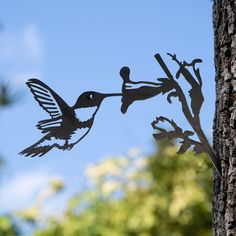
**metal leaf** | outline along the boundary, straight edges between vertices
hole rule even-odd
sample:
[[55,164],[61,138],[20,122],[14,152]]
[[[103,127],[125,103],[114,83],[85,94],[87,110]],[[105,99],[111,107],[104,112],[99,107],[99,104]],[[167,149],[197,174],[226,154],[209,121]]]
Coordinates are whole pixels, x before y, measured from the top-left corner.
[[162,94],[164,94],[174,89],[172,81],[171,81],[167,78],[158,78],[158,81],[162,82],[161,83],[160,87]]
[[182,143],[182,145],[180,147],[179,151],[176,153],[180,154],[183,154],[184,153],[191,147],[192,143],[188,140],[184,140]]
[[[176,153],[181,154],[182,154],[186,152],[191,146],[194,146],[194,150],[197,154],[201,152],[202,152],[202,144],[196,141],[189,138],[190,136],[194,135],[194,132],[187,130],[183,132],[182,130],[174,121],[162,116],[158,117],[157,117],[155,121],[152,122],[152,127],[159,132],[155,134],[153,134],[153,137],[157,140],[164,139],[166,138],[170,140],[175,139],[182,139],[180,148],[178,152]],[[173,128],[175,130],[166,131],[165,129],[161,128],[158,126],[160,122],[166,122],[170,124]]]
[[199,143],[200,144],[195,144],[193,150],[196,154],[202,154],[200,153],[205,152],[204,146],[203,145]]
[[201,88],[199,85],[195,85],[190,91],[189,89],[189,95],[191,99],[191,105],[192,111],[195,117],[198,116],[199,116],[200,110],[204,101],[204,98],[202,93]]
[[177,92],[172,92],[170,93],[169,93],[167,97],[167,101],[171,104],[172,103],[171,98],[172,97],[178,97],[178,96]]

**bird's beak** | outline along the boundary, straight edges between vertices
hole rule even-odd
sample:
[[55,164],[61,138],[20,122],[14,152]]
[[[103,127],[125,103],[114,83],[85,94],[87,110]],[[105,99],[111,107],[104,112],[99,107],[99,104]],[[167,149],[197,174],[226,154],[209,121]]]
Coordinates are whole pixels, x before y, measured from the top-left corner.
[[117,96],[121,96],[124,94],[120,93],[109,93],[107,94],[102,94],[103,98]]

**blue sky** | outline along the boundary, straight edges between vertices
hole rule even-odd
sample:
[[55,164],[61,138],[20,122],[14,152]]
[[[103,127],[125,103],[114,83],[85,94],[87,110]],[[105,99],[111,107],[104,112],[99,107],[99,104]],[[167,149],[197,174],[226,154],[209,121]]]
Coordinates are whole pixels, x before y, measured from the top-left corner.
[[[214,112],[215,87],[214,83],[213,36],[211,11],[212,5],[211,1],[204,0],[194,1],[185,0],[171,1],[156,0],[142,1],[128,0],[110,1],[106,0],[94,1],[54,1],[31,1],[27,0],[15,1],[8,0],[1,3],[0,12],[0,19],[4,26],[4,30],[0,34],[0,75],[11,82],[16,89],[20,89],[24,94],[23,99],[17,104],[9,108],[0,111],[1,139],[1,147],[0,152],[7,162],[7,166],[1,174],[1,189],[0,206],[4,211],[25,206],[30,203],[41,187],[47,183],[51,176],[62,176],[68,185],[68,189],[77,189],[84,185],[83,177],[86,166],[104,157],[121,153],[126,153],[131,147],[139,147],[145,155],[153,152],[154,148],[152,136],[153,131],[150,125],[156,116],[163,115],[173,119],[184,128],[190,128],[181,113],[178,101],[174,101],[174,105],[169,105],[164,97],[159,97],[136,103],[130,107],[128,113],[124,116],[120,111],[121,102],[118,97],[105,100],[97,116],[93,127],[88,136],[70,152],[54,150],[42,158],[24,158],[18,155],[20,151],[38,140],[42,136],[35,126],[38,121],[49,117],[35,102],[25,83],[29,78],[35,77],[43,81],[54,89],[68,104],[73,105],[78,97],[83,91],[92,90],[103,92],[120,92],[122,83],[119,74],[120,68],[125,65],[131,67],[131,78],[137,81],[142,80],[153,81],[164,75],[154,58],[155,53],[160,53],[170,67],[174,70],[173,62],[166,56],[167,52],[176,53],[179,59],[190,60],[197,58],[203,59],[203,63],[200,68],[204,82],[205,103],[202,109],[202,126],[210,139]],[[19,200],[14,201],[16,194]]]

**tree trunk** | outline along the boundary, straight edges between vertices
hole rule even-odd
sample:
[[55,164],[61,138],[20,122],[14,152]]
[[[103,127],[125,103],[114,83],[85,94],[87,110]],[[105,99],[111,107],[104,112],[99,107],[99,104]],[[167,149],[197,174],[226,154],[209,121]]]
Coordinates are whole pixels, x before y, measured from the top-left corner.
[[213,136],[214,148],[216,154],[220,159],[222,171],[222,180],[214,173],[213,188],[213,236],[236,235],[236,0],[214,0],[213,14],[215,45],[216,93],[216,109],[214,125],[214,138]]

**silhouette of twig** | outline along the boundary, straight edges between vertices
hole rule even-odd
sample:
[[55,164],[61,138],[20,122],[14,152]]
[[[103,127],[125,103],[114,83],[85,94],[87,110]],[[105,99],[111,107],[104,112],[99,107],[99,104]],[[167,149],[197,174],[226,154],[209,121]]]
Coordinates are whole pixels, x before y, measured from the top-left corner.
[[[189,95],[191,99],[191,110],[188,104],[186,97],[179,83],[175,80],[173,76],[159,54],[156,54],[155,57],[157,61],[160,65],[168,78],[162,81],[164,83],[163,87],[167,86],[172,85],[172,92],[168,94],[167,98],[168,102],[171,102],[171,97],[178,97],[181,104],[183,113],[189,123],[195,132],[198,137],[200,142],[194,143],[193,140],[189,140],[189,138],[185,138],[182,144],[182,151],[187,151],[193,144],[195,153],[207,152],[212,163],[221,176],[220,164],[213,151],[201,127],[199,114],[203,103],[204,99],[202,92],[202,79],[200,75],[199,69],[196,69],[195,65],[198,63],[203,62],[199,59],[195,59],[190,63],[185,62],[181,62],[177,59],[176,55],[168,54],[178,65],[179,69],[176,74],[176,79],[179,79],[182,74],[183,78],[190,84],[191,88],[189,91]],[[189,71],[189,67],[193,69],[193,74]],[[184,138],[180,132],[178,138]]]
[[[172,139],[178,139],[176,138],[182,139],[180,148],[178,152],[176,153],[181,154],[182,154],[186,152],[192,145],[193,147],[193,149],[197,155],[198,154],[201,153],[201,150],[205,149],[201,143],[190,138],[188,137],[194,135],[194,132],[187,130],[183,132],[183,131],[174,121],[162,116],[158,117],[157,117],[155,121],[152,122],[152,128],[160,132],[153,135],[156,140],[167,138],[171,140]],[[159,123],[160,122],[166,122],[170,124],[174,129],[175,130],[167,131],[164,129],[157,126]]]
[[[152,124],[153,128],[159,132],[153,135],[155,139],[160,139],[165,138],[174,139],[178,138],[182,139],[181,146],[178,153],[183,153],[192,147],[196,154],[203,152],[207,153],[213,165],[221,176],[221,170],[219,161],[216,157],[201,127],[200,118],[200,112],[204,99],[202,92],[202,79],[200,73],[199,68],[196,68],[196,64],[203,61],[200,59],[195,59],[189,63],[185,61],[182,62],[177,59],[176,55],[168,53],[171,58],[179,67],[174,77],[163,60],[159,53],[154,56],[165,73],[166,77],[157,79],[158,83],[142,81],[136,82],[130,80],[130,69],[127,67],[123,67],[120,72],[123,82],[122,91],[123,95],[122,100],[122,106],[121,110],[124,114],[130,105],[137,100],[144,100],[162,94],[167,94],[167,102],[172,103],[172,98],[175,97],[180,101],[183,113],[189,124],[190,124],[194,131],[182,131],[182,129],[176,125],[174,121],[162,116],[157,118]],[[190,86],[189,94],[191,102],[189,106],[185,95],[178,81],[182,76]],[[158,127],[159,121],[169,123],[175,130],[169,131]],[[189,138],[189,137],[195,134],[199,137],[199,142]]]

